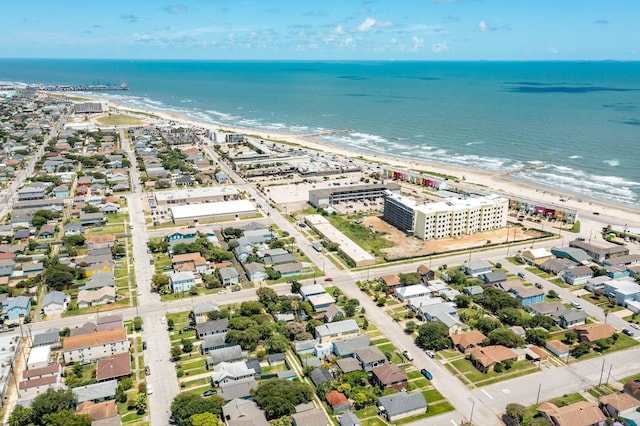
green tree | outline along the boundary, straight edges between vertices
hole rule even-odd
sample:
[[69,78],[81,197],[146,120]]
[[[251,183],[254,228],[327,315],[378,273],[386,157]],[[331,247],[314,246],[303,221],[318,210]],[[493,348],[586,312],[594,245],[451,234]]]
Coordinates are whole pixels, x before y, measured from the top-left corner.
[[481,332],[486,335],[487,335],[492,331],[501,327],[501,323],[497,320],[490,317],[486,316],[479,318],[476,322],[476,328]]
[[476,299],[478,303],[490,311],[496,313],[502,309],[511,307],[512,308],[516,308],[520,307],[520,302],[519,302],[505,291],[491,287],[487,287],[481,296]]
[[152,287],[160,294],[169,294],[171,291],[170,281],[168,276],[163,274],[154,274],[151,280]]
[[61,270],[56,270],[46,274],[45,281],[46,286],[50,289],[55,290],[62,290],[68,288],[72,283],[74,278],[73,274],[67,271]]
[[586,342],[581,342],[575,346],[570,350],[570,354],[575,358],[578,358],[590,352],[590,345]]
[[66,409],[56,412],[47,414],[43,416],[40,424],[44,426],[91,426],[92,418],[87,414],[76,414],[73,409]]
[[417,324],[413,321],[407,321],[405,325],[405,332],[409,333],[407,334],[412,334],[416,329],[417,328]]
[[192,426],[191,417],[197,414],[210,413],[218,415],[221,414],[221,407],[225,403],[224,398],[218,395],[214,395],[208,398],[203,398],[198,394],[180,393],[173,399],[171,406],[171,413],[181,426]]
[[135,331],[139,331],[142,330],[143,322],[142,318],[138,316],[133,319],[133,328]]
[[190,340],[186,339],[181,339],[182,351],[184,353],[190,353],[193,349],[193,344]]
[[473,299],[469,296],[461,294],[458,294],[454,299],[454,303],[455,303],[457,308],[461,309],[468,308],[471,304]]
[[254,328],[250,329],[244,330],[229,330],[226,336],[226,342],[231,343],[235,343],[241,346],[242,349],[251,351],[256,349],[260,339],[260,333]]
[[571,330],[567,330],[569,331],[566,331],[564,336],[563,342],[569,345],[570,345],[577,341],[578,337],[578,335],[575,331]]
[[173,361],[179,361],[181,358],[182,353],[182,349],[178,346],[173,346],[171,349],[171,357]]
[[430,321],[418,327],[418,336],[416,339],[416,343],[426,349],[437,350],[447,349],[451,347],[451,342],[449,338],[449,328],[444,324],[437,321]]
[[264,410],[267,418],[273,419],[294,413],[296,405],[311,401],[313,395],[310,387],[306,383],[281,379],[270,379],[259,384],[257,389],[252,390],[252,395],[257,404]]
[[27,426],[33,422],[33,414],[32,409],[23,407],[22,405],[17,405],[12,412],[9,418],[9,426]]
[[418,273],[414,272],[410,272],[412,273],[399,273],[398,276],[401,283],[406,286],[419,284],[422,282]]
[[208,412],[204,413],[195,414],[190,417],[191,425],[194,426],[207,426],[218,425],[219,423],[218,417],[211,413]]
[[265,343],[265,348],[267,353],[271,354],[278,353],[285,353],[290,346],[290,341],[284,336],[276,334],[269,337]]
[[239,313],[243,316],[250,316],[262,313],[264,310],[264,306],[261,302],[257,301],[246,301],[241,303]]
[[385,297],[381,296],[377,298],[376,301],[377,306],[384,306],[386,304],[387,300]]
[[527,326],[531,328],[541,327],[549,331],[554,325],[553,320],[550,316],[540,315],[535,315],[529,318]]
[[175,323],[173,319],[171,318],[170,317],[167,321],[167,327],[170,331],[174,329]]
[[295,280],[293,280],[291,284],[291,290],[290,288],[291,293],[296,294],[299,292],[302,286],[302,285],[299,281]]
[[497,315],[500,321],[505,324],[511,326],[518,326],[525,325],[526,321],[522,313],[519,309],[511,307],[507,307],[509,308],[504,308],[499,311]]
[[244,330],[256,327],[257,323],[251,318],[245,316],[239,317],[231,318],[228,323],[228,328],[235,330]]
[[519,336],[510,330],[504,328],[500,328],[492,331],[488,334],[487,338],[490,345],[502,345],[507,347],[512,348],[520,347],[524,345],[524,340]]
[[136,409],[138,415],[142,414],[146,411],[147,407],[147,397],[146,392],[144,393],[138,393],[136,400],[134,404],[134,408]]
[[56,391],[50,388],[43,393],[36,396],[32,402],[31,407],[33,413],[34,419],[42,419],[45,415],[58,412],[64,410],[70,409],[75,406],[77,399],[70,389],[62,391],[63,390]]
[[514,403],[509,403],[506,407],[506,414],[518,424],[521,424],[524,418],[527,413],[526,407],[520,404]]
[[552,289],[548,291],[547,295],[551,298],[556,298],[558,297],[558,293],[554,290]]
[[537,328],[533,329],[527,329],[525,334],[525,338],[526,342],[534,345],[544,347],[546,342],[546,341],[550,339],[550,333],[542,329]]

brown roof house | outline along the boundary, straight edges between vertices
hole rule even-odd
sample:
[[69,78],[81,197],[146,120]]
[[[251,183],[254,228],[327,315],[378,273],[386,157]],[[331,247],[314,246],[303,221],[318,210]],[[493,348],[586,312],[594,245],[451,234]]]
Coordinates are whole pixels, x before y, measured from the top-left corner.
[[563,407],[558,407],[554,404],[549,402],[544,402],[539,406],[538,411],[556,426],[588,426],[597,425],[602,420],[604,420],[605,416],[595,403],[584,401],[580,401]]
[[558,340],[550,340],[545,343],[545,348],[555,355],[559,357],[566,357],[569,353],[570,347],[564,343]]
[[63,356],[66,363],[77,361],[92,361],[118,353],[126,352],[128,355],[129,347],[129,342],[127,338],[125,329],[122,327],[117,329],[101,331],[73,336],[66,337],[63,342]]
[[428,281],[433,280],[435,277],[435,273],[432,269],[427,266],[423,264],[422,264],[417,268],[417,272],[419,275],[424,284],[428,284]]
[[98,382],[114,379],[118,379],[130,376],[131,372],[131,364],[130,357],[128,352],[124,352],[122,353],[115,354],[108,358],[100,359],[97,361],[96,374],[96,378]]
[[512,361],[518,360],[518,355],[511,349],[501,345],[492,345],[494,346],[476,347],[470,350],[469,352],[471,360],[476,367],[481,371],[486,372],[491,371],[497,363],[511,360]]
[[627,381],[624,386],[624,391],[632,396],[637,399],[640,400],[640,379],[636,379],[632,380]]
[[384,275],[386,276],[381,276],[380,279],[390,288],[396,287],[401,285],[401,283],[400,279],[398,275]]
[[387,363],[371,369],[371,371],[374,385],[375,384],[384,390],[387,389],[395,389],[398,391],[406,390],[407,386],[408,377],[405,371],[396,365],[391,363]]
[[473,348],[482,344],[482,342],[487,338],[484,334],[477,330],[471,330],[469,331],[451,335],[450,338],[453,344],[460,352],[464,353]]
[[599,401],[604,412],[607,413],[611,417],[615,418],[623,411],[630,409],[636,409],[640,405],[640,401],[627,393],[611,393],[613,394],[606,395],[599,398]]
[[615,328],[614,328],[609,324],[593,324],[585,326],[577,327],[574,330],[578,335],[581,342],[593,343],[600,339],[612,337],[616,332]]
[[118,410],[116,405],[115,400],[110,400],[97,403],[89,400],[79,403],[77,410],[77,414],[86,414],[90,416],[94,421],[99,420],[106,419],[114,417],[119,417]]
[[346,396],[342,393],[336,390],[332,390],[332,391],[326,394],[325,397],[328,403],[332,409],[335,413],[350,410],[352,406]]

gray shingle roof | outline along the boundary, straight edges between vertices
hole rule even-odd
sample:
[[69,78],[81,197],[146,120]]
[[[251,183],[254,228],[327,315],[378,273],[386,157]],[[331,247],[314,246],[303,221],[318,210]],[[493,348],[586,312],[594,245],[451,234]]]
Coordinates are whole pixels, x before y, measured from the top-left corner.
[[383,396],[378,398],[378,405],[384,407],[389,417],[413,411],[422,408],[426,409],[427,404],[422,393],[415,393],[409,394],[405,392],[399,392],[391,395]]

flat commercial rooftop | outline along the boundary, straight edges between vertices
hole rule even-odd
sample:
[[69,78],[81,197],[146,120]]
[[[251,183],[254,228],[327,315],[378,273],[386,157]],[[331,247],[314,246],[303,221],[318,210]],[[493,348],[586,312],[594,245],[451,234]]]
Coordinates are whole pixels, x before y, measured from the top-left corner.
[[224,196],[235,195],[239,194],[236,188],[232,186],[215,186],[213,187],[206,187],[181,190],[163,191],[154,192],[154,196],[158,202],[168,202],[176,200],[184,200],[204,198],[218,198]]
[[216,216],[222,217],[237,214],[244,214],[254,212],[257,210],[249,200],[233,200],[231,201],[198,204],[183,206],[171,206],[169,208],[175,220],[194,219],[201,217]]
[[328,242],[334,242],[339,244],[339,250],[352,260],[356,266],[363,266],[370,265],[375,263],[375,257],[371,254],[362,248],[335,227],[324,217],[320,215],[315,214],[313,215],[308,215],[305,219],[309,226],[325,238]]

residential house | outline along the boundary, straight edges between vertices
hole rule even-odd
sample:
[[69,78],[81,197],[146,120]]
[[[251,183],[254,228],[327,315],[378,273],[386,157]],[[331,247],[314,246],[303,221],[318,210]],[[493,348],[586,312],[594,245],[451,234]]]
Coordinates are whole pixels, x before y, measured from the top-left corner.
[[295,351],[297,355],[301,358],[311,356],[313,355],[315,346],[318,340],[314,339],[308,339],[306,340],[298,340],[293,342]]
[[245,379],[225,383],[220,386],[221,390],[220,395],[227,401],[238,399],[247,399],[251,398],[251,391],[259,387],[256,381],[253,377]]
[[601,407],[605,413],[607,413],[609,417],[615,418],[619,416],[621,412],[631,409],[636,410],[640,405],[640,401],[627,393],[616,392],[600,397],[599,400]]
[[393,363],[386,363],[371,369],[373,384],[380,387],[383,391],[387,389],[394,389],[401,392],[407,389],[408,377],[405,371]]
[[590,426],[599,424],[604,419],[604,415],[596,403],[587,401],[579,401],[572,404],[560,407],[550,402],[543,402],[538,408],[538,412],[541,414],[555,426],[568,426],[581,425]]
[[106,224],[106,219],[103,212],[99,212],[95,213],[80,213],[80,222],[84,227],[91,226],[100,226]]
[[314,408],[314,409],[296,413],[292,415],[292,426],[329,426],[331,423],[327,418],[323,410]]
[[333,352],[336,356],[343,357],[351,357],[355,355],[356,350],[365,348],[370,345],[370,337],[365,334],[341,340],[336,340],[332,342],[333,348]]
[[344,394],[336,390],[332,390],[324,396],[327,402],[332,409],[334,413],[337,413],[352,409],[352,405]]
[[77,304],[78,308],[84,308],[92,306],[96,306],[109,303],[114,303],[116,299],[116,289],[113,287],[104,287],[97,290],[79,290],[77,298]]
[[18,387],[20,391],[22,398],[34,397],[45,392],[49,389],[58,390],[62,390],[66,388],[62,382],[61,369],[59,364],[54,364],[42,368],[25,370],[23,373],[24,380],[19,383]]
[[599,263],[603,263],[605,259],[607,259],[619,256],[625,256],[629,254],[629,248],[624,246],[615,246],[603,247],[594,245],[584,241],[574,240],[569,243],[569,246],[581,249],[594,259],[593,260]]
[[43,304],[42,308],[45,315],[49,316],[60,315],[67,309],[68,304],[70,301],[70,297],[64,293],[60,291],[53,291],[46,294],[43,299]]
[[361,366],[358,360],[354,358],[344,358],[336,360],[336,364],[344,374],[351,372],[356,371],[361,371]]
[[234,363],[222,362],[215,366],[212,374],[211,375],[211,382],[214,387],[216,387],[226,383],[237,381],[254,377],[255,371],[253,368],[249,369],[243,361],[239,361]]
[[355,414],[351,412],[347,412],[340,417],[339,421],[339,425],[342,426],[362,426],[362,423],[359,419]]
[[326,292],[324,288],[320,285],[314,284],[315,285],[310,285],[302,286],[299,291],[299,293],[301,296],[303,300],[307,300],[312,296],[326,294]]
[[626,306],[628,302],[640,299],[640,286],[634,281],[630,279],[621,279],[619,280],[610,280],[604,284],[604,290],[605,294],[616,299],[616,303],[621,306]]
[[527,249],[522,251],[521,255],[529,265],[533,265],[538,267],[546,261],[552,258],[553,254],[545,248],[536,248],[534,249]]
[[98,208],[99,208],[100,212],[106,215],[114,214],[118,214],[120,207],[117,203],[103,203],[105,204],[100,204]]
[[327,293],[323,293],[321,294],[309,296],[307,300],[308,300],[312,307],[315,312],[323,312],[327,310],[330,306],[336,303],[336,301],[333,296]]
[[556,312],[566,309],[563,303],[559,302],[542,302],[536,303],[531,304],[526,307],[527,311],[533,315],[538,315],[549,316]]
[[282,353],[274,353],[276,354],[272,354],[268,355],[267,360],[269,365],[272,366],[277,365],[281,365],[285,364],[285,355]]
[[400,392],[380,397],[377,400],[377,405],[379,409],[379,414],[384,417],[390,422],[394,422],[401,419],[425,413],[427,409],[427,403],[423,394],[419,392],[410,394],[405,391]]
[[196,235],[196,231],[193,229],[180,229],[182,230],[177,230],[171,232],[165,236],[165,240],[168,241],[181,240],[194,238],[198,235]]
[[221,348],[210,351],[208,356],[206,360],[206,364],[208,369],[212,369],[217,365],[222,362],[233,362],[242,360],[246,358],[246,353],[243,353],[241,347],[237,345],[230,346]]
[[303,264],[298,262],[293,262],[295,263],[290,263],[275,265],[274,264],[273,269],[277,272],[283,277],[287,277],[301,275],[303,268]]
[[93,290],[100,289],[104,287],[115,287],[115,278],[114,274],[112,270],[106,271],[99,270],[101,271],[94,271],[90,276],[88,280],[84,285],[80,287],[80,290]]
[[360,331],[356,321],[352,319],[348,319],[346,320],[324,324],[315,327],[316,335],[322,343],[332,342],[336,340],[342,340],[359,335]]
[[482,274],[478,276],[486,285],[497,286],[507,281],[507,276],[505,272],[501,271],[497,271],[493,272],[490,272]]
[[202,274],[209,273],[210,269],[210,264],[201,254],[197,252],[189,253],[175,255],[172,258],[172,266],[174,270],[179,271],[189,271],[196,272]]
[[244,268],[248,278],[252,281],[262,281],[266,280],[267,274],[264,265],[260,263],[254,262],[250,263],[246,264],[245,263]]
[[587,316],[586,312],[582,311],[578,311],[571,309],[564,309],[558,312],[551,315],[555,322],[561,327],[566,329],[577,326],[584,325],[586,322]]
[[548,273],[557,275],[562,274],[564,270],[570,269],[576,266],[576,263],[568,259],[553,258],[548,260],[539,266],[539,269]]
[[29,263],[23,263],[22,266],[23,276],[32,276],[40,274],[44,272],[44,264],[41,262],[31,262]]
[[360,363],[363,370],[369,371],[378,366],[386,363],[387,361],[386,356],[382,352],[377,346],[369,346],[365,348],[357,349],[354,353],[355,357]]
[[491,263],[486,260],[475,260],[473,261],[466,262],[461,265],[461,268],[466,275],[474,277],[477,277],[483,274],[489,273],[492,271],[492,267]]
[[220,334],[209,335],[204,337],[203,341],[200,347],[200,351],[203,355],[209,353],[214,350],[226,347],[226,333],[218,333]]
[[496,363],[507,361],[516,361],[518,358],[518,354],[509,348],[501,345],[492,345],[494,346],[476,347],[469,350],[470,358],[472,362],[478,370],[485,372],[493,370]]
[[593,343],[600,339],[609,338],[613,336],[616,332],[615,328],[608,324],[593,324],[577,327],[573,330],[578,334],[579,341],[584,342]]
[[395,288],[401,286],[402,284],[398,275],[384,275],[386,276],[381,276],[380,279],[390,290],[394,290],[395,292]]
[[296,263],[296,258],[290,253],[286,250],[281,248],[279,249],[275,249],[265,250],[263,258],[265,265],[273,267],[273,266],[291,263]]
[[395,289],[394,295],[399,301],[404,302],[411,298],[419,297],[423,297],[431,294],[430,289],[426,286],[422,284],[417,284],[419,285],[414,285],[402,287]]
[[106,261],[104,262],[99,262],[88,265],[81,268],[84,269],[86,276],[90,278],[95,274],[101,272],[109,272],[113,271],[114,265],[113,261]]
[[46,346],[51,346],[52,349],[58,349],[61,345],[61,338],[59,332],[60,330],[56,328],[51,328],[46,331],[33,335],[33,347]]
[[9,297],[2,302],[2,312],[1,314],[5,321],[8,320],[15,321],[13,320],[18,320],[22,317],[28,317],[31,307],[31,298],[21,295],[16,297]]
[[540,303],[544,301],[544,290],[533,286],[526,287],[518,285],[510,288],[508,292],[515,294],[517,300],[521,303],[523,307],[536,303]]
[[198,303],[193,306],[193,313],[196,324],[203,323],[209,320],[208,313],[220,310],[218,305],[214,300],[211,300]]
[[9,277],[12,275],[16,265],[16,262],[12,259],[0,259],[0,277]]
[[87,249],[92,250],[90,249],[105,247],[112,247],[116,242],[116,237],[113,235],[106,234],[102,235],[95,235],[87,236],[85,242]]
[[215,320],[211,321],[207,321],[203,323],[197,323],[195,327],[196,327],[196,335],[198,339],[203,339],[204,337],[219,334],[226,334],[228,331],[228,318],[222,318]]
[[130,345],[124,327],[119,329],[100,331],[74,336],[68,336],[63,341],[63,358],[66,363],[84,361],[91,361],[118,353],[128,353]]
[[170,274],[169,277],[173,293],[176,294],[182,293],[189,290],[195,286],[195,277],[192,271],[187,271],[185,272],[175,272]]
[[98,319],[97,318],[96,329],[99,331],[110,330],[122,327],[124,326],[122,315],[116,314],[112,315],[100,315]]
[[423,264],[417,268],[417,272],[420,277],[420,278],[424,284],[426,284],[431,280],[435,279],[435,273],[432,269],[427,266]]
[[219,273],[221,282],[223,286],[237,285],[239,282],[239,275],[237,271],[234,267],[226,267],[218,269]]
[[131,360],[128,352],[121,352],[113,355],[107,358],[98,359],[96,367],[96,380],[99,382],[115,379],[119,379],[131,376]]
[[472,286],[467,286],[462,289],[463,293],[469,296],[473,296],[482,295],[484,291],[483,287],[476,285],[470,285]]
[[260,409],[254,401],[242,399],[233,399],[223,406],[222,407],[222,419],[227,426],[269,426],[263,411]]
[[89,385],[72,388],[72,392],[76,397],[78,405],[86,401],[91,401],[97,403],[108,400],[112,400],[115,398],[118,382],[116,379]]
[[99,403],[95,403],[91,401],[85,401],[79,404],[77,408],[77,414],[85,414],[92,418],[91,426],[105,426],[110,425],[117,426],[121,426],[122,423],[118,412],[118,408],[115,400],[108,400]]
[[633,379],[626,382],[623,387],[623,391],[629,394],[638,400],[640,400],[640,379]]
[[449,336],[455,348],[457,348],[460,352],[465,353],[469,350],[481,345],[486,338],[484,334],[477,330],[470,330],[470,331],[454,334]]
[[329,305],[324,312],[324,321],[327,322],[332,322],[337,315],[344,315],[344,312],[342,308],[334,303],[334,304]]
[[55,224],[46,224],[41,227],[38,236],[41,239],[47,239],[52,238],[55,236],[56,228],[57,228]]
[[418,315],[426,321],[438,321],[444,324],[449,329],[449,335],[460,333],[466,331],[469,327],[460,321],[457,315],[455,304],[448,302],[446,303],[434,304],[422,307],[418,311]]
[[316,387],[317,387],[333,379],[333,377],[328,369],[324,368],[315,368],[309,373],[309,377]]
[[568,284],[573,285],[578,285],[586,283],[593,276],[593,272],[590,267],[586,266],[577,266],[570,269],[564,270],[562,272],[561,279]]

